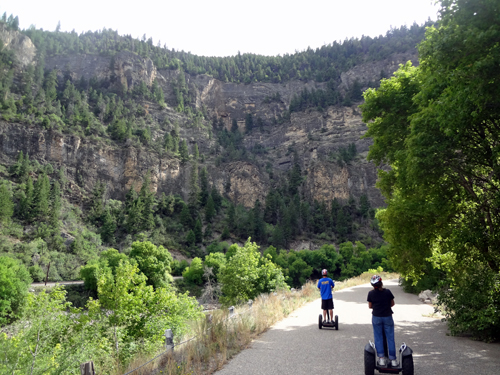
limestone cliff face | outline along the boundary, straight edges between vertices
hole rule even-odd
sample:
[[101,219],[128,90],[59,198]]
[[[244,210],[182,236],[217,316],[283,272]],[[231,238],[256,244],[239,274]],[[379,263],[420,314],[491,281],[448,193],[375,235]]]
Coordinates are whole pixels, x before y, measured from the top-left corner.
[[77,80],[83,77],[88,80],[94,77],[100,80],[107,81],[118,90],[129,90],[133,88],[142,81],[150,86],[157,77],[157,71],[151,59],[141,57],[132,52],[126,51],[118,52],[113,58],[97,55],[83,55],[55,56],[46,58],[45,68],[49,70],[57,69],[59,78],[63,76],[66,71],[69,71],[72,79]]
[[357,79],[362,86],[367,86],[368,83],[378,82],[382,78],[388,78],[398,69],[400,64],[404,64],[410,60],[414,66],[418,66],[418,57],[416,53],[399,53],[391,56],[391,57],[384,60],[361,64],[348,71],[341,74],[341,83],[339,86],[339,90],[344,93],[350,88]]
[[[245,135],[244,145],[249,151],[257,147],[262,151],[250,162],[231,162],[216,166],[215,142],[209,120],[200,126],[194,126],[190,118],[177,112],[171,107],[161,108],[151,103],[143,103],[161,126],[153,131],[153,140],[171,130],[173,122],[180,124],[181,138],[188,140],[191,151],[195,143],[206,157],[205,163],[200,165],[207,168],[212,183],[236,203],[251,207],[257,199],[263,201],[272,183],[269,168],[277,174],[286,172],[292,165],[294,151],[298,154],[304,177],[304,193],[313,199],[331,201],[334,197],[344,201],[351,195],[357,197],[367,193],[372,206],[383,206],[383,198],[375,187],[376,167],[365,160],[371,140],[362,138],[366,129],[356,104],[351,107],[335,106],[321,112],[314,110],[292,114],[290,123],[278,124],[276,120],[288,107],[292,98],[306,88],[310,90],[324,88],[324,83],[294,81],[283,84],[261,83],[244,84],[224,83],[206,75],[191,76],[186,74],[185,79],[197,109],[205,108],[209,117],[216,116],[229,128],[235,118],[243,132],[245,115],[249,113],[264,120],[264,126]],[[99,180],[107,182],[109,198],[122,198],[131,186],[140,189],[142,178],[149,171],[153,189],[158,192],[178,193],[187,198],[189,187],[190,165],[180,165],[179,160],[143,147],[135,147],[130,143],[121,144],[71,136],[24,125],[0,121],[0,163],[12,164],[20,150],[43,163],[51,163],[56,167],[65,166],[69,178],[88,193]],[[118,90],[130,90],[143,81],[150,86],[156,78],[164,91],[167,103],[172,103],[173,85],[178,79],[179,70],[157,70],[152,61],[127,51],[122,51],[112,58],[98,55],[56,56],[46,58],[46,69],[56,69],[60,78],[68,71],[74,80],[96,77]],[[409,60],[416,61],[416,55],[402,53],[384,61],[360,65],[342,74],[339,90],[346,91],[356,79],[363,85],[379,80],[382,71],[389,75],[401,64]],[[19,61],[29,65],[37,52],[30,40],[0,28],[0,39],[17,53]],[[347,164],[340,164],[334,157],[351,142],[355,144],[358,153],[355,159]],[[75,185],[74,202],[83,199]],[[279,100],[267,100],[279,93]]]
[[30,38],[27,37],[16,31],[10,30],[3,24],[0,24],[0,41],[2,41],[5,48],[13,50],[20,66],[22,68],[32,64],[36,54],[36,48],[32,42]]

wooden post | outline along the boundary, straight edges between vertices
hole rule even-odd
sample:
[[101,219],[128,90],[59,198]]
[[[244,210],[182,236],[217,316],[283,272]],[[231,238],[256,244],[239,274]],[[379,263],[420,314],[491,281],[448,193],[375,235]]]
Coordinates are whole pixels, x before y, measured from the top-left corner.
[[92,361],[90,361],[80,365],[81,375],[95,375],[94,365]]
[[171,349],[173,352],[175,346],[173,340],[173,333],[171,329],[167,329],[165,332],[165,343],[167,351],[169,349]]

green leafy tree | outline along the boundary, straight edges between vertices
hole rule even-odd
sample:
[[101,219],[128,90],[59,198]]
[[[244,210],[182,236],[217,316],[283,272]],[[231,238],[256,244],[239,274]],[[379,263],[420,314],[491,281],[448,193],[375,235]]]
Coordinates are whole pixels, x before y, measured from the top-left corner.
[[215,280],[217,280],[220,273],[225,266],[227,262],[225,255],[221,252],[212,252],[206,256],[204,262],[204,266],[207,267],[212,268],[213,274],[215,276]]
[[137,241],[132,244],[132,248],[129,256],[136,261],[140,270],[147,278],[146,285],[151,285],[155,288],[164,287],[173,281],[171,275],[171,264],[173,259],[170,253],[162,246],[157,246],[148,241],[142,242]]
[[231,246],[234,250],[234,254],[228,260],[226,265],[220,272],[219,280],[222,285],[222,290],[223,296],[220,300],[224,305],[228,305],[240,303],[254,298],[259,294],[272,291],[281,288],[286,288],[284,277],[280,268],[275,265],[267,258],[261,258],[258,246],[248,240],[242,248],[236,245]]
[[183,278],[189,282],[198,285],[202,285],[203,283],[203,263],[201,259],[197,257],[195,257],[191,262],[191,264],[186,268],[182,274]]
[[24,307],[28,293],[28,288],[32,281],[29,273],[25,267],[18,260],[5,256],[0,256],[0,325],[5,325],[20,317]]
[[[377,215],[386,240],[391,244],[389,256],[396,268],[407,278],[418,280],[424,271],[429,258],[436,266],[449,272],[451,289],[460,288],[471,277],[469,264],[473,262],[478,270],[486,267],[496,276],[500,270],[500,237],[495,229],[500,222],[498,192],[500,161],[496,141],[500,136],[498,125],[500,110],[498,106],[500,71],[493,66],[500,60],[498,49],[500,31],[493,15],[499,13],[495,1],[442,0],[438,27],[432,27],[427,30],[425,39],[419,46],[420,66],[414,67],[408,63],[397,71],[391,79],[383,80],[379,90],[371,89],[364,93],[365,103],[362,107],[363,120],[369,127],[366,136],[374,139],[368,158],[378,164],[383,163],[392,166],[391,171],[380,171],[378,185],[386,198],[387,208]],[[479,325],[475,332],[498,329],[497,323],[484,321],[485,325]],[[466,310],[462,309],[452,316],[451,324],[459,323]],[[484,306],[477,305],[475,310],[466,312],[480,319]],[[488,294],[488,290],[482,288],[474,292],[479,295]]]

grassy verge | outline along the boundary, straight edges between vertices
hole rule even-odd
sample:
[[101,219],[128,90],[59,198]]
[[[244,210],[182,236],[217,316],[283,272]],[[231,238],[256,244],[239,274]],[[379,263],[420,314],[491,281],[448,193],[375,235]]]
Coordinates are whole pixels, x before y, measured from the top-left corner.
[[[279,291],[275,293],[262,295],[255,299],[251,308],[247,305],[237,306],[233,317],[229,317],[228,309],[214,311],[206,314],[206,319],[193,323],[191,332],[189,336],[175,340],[177,345],[173,352],[169,351],[130,375],[163,374],[173,375],[196,374],[206,375],[211,374],[218,370],[235,355],[245,348],[257,337],[268,330],[271,326],[288,316],[293,311],[307,303],[319,298],[316,282],[312,281],[304,285],[302,289],[294,291]],[[340,290],[369,282],[373,273],[365,273],[361,275],[336,284],[335,290]],[[136,357],[125,373],[146,363],[152,358]],[[386,280],[398,278],[399,274],[389,273],[382,273],[382,278]]]

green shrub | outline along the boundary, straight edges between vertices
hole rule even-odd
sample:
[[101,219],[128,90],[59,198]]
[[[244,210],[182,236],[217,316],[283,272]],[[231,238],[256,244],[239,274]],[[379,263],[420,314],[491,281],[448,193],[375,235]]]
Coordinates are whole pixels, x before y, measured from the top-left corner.
[[25,304],[28,293],[28,288],[32,281],[28,271],[18,260],[5,256],[0,256],[0,326],[10,323],[19,317]]

